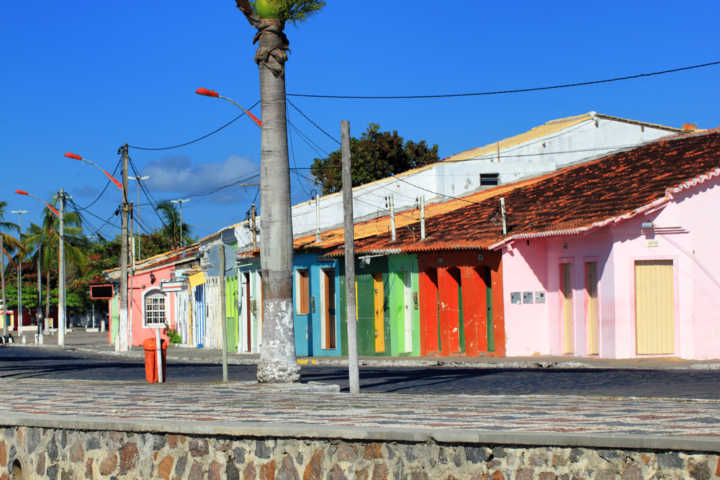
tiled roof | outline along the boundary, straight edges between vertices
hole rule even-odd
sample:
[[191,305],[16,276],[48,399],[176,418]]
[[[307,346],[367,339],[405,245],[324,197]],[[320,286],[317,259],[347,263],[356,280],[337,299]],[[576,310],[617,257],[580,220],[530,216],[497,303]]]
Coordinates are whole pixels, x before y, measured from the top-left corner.
[[[720,175],[720,128],[707,132],[668,137],[622,152],[615,153],[587,163],[559,170],[536,181],[456,209],[427,219],[426,224],[427,238],[423,241],[419,241],[419,223],[407,224],[397,230],[397,240],[392,242],[388,233],[355,241],[355,252],[360,253],[391,251],[415,251],[472,248],[493,248],[506,241],[519,238],[575,233],[635,215],[644,209],[670,200],[673,191],[715,175]],[[503,237],[499,200],[501,196],[505,198],[508,234]],[[333,249],[329,254],[340,254],[342,249]]]

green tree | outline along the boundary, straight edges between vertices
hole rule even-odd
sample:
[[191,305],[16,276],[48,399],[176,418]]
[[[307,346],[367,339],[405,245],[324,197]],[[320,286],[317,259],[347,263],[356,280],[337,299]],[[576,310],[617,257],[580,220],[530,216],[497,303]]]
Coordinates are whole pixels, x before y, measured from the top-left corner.
[[325,2],[318,0],[257,0],[251,4],[249,0],[236,0],[236,6],[257,31],[253,43],[259,43],[254,59],[259,69],[262,116],[261,141],[261,229],[264,240],[261,244],[260,256],[264,297],[263,322],[263,343],[257,370],[258,382],[290,383],[299,380],[299,369],[295,356],[292,307],[292,234],[290,200],[290,181],[288,156],[286,105],[285,72],[289,42],[284,30],[287,20],[297,24],[324,7]]
[[[4,312],[6,304],[5,277],[6,270],[5,260],[6,256],[12,264],[12,253],[17,249],[21,247],[21,245],[17,238],[13,237],[5,232],[14,231],[19,234],[20,229],[17,224],[4,221],[4,216],[7,205],[6,201],[0,201],[0,278],[1,298]],[[7,315],[5,313],[0,320],[4,336],[7,332]]]
[[[398,135],[397,130],[381,132],[379,124],[371,123],[360,139],[351,138],[352,171],[353,187],[439,161],[438,146],[429,147],[424,139],[420,142],[406,141]],[[317,184],[322,186],[323,195],[340,191],[342,187],[341,170],[341,150],[337,150],[325,158],[316,158],[311,168],[311,172]]]

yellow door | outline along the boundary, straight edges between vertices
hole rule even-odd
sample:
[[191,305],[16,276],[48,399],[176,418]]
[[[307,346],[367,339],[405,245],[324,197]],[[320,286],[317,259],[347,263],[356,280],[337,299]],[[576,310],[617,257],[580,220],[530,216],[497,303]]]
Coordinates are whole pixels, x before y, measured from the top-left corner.
[[574,354],[573,341],[573,315],[571,271],[572,263],[564,263],[560,265],[560,287],[562,295],[562,310],[563,332],[563,354]]
[[587,310],[586,313],[587,317],[588,345],[588,355],[597,355],[599,352],[598,327],[598,309],[597,286],[597,262],[588,262],[585,264],[586,284]]
[[638,354],[669,354],[674,353],[674,301],[673,262],[669,260],[654,260],[650,261],[636,261],[635,267],[636,338]]
[[374,318],[375,340],[375,352],[385,352],[384,321],[384,293],[383,288],[382,273],[373,273],[374,299]]

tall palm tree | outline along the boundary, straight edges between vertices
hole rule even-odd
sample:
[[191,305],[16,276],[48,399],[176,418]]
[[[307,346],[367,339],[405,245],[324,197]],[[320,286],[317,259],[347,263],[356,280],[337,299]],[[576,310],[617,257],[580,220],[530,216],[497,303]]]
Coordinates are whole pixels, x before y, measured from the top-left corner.
[[14,223],[3,221],[6,206],[8,202],[0,201],[0,280],[2,292],[1,292],[3,312],[1,321],[3,329],[3,335],[7,334],[6,294],[5,289],[5,257],[8,257],[12,264],[11,254],[21,246],[20,242],[15,238],[4,232],[13,230],[19,234],[20,230],[18,225]]
[[190,234],[192,229],[189,225],[181,221],[181,215],[177,206],[170,201],[166,200],[160,202],[156,205],[156,209],[165,220],[165,224],[160,230],[160,232],[171,248],[176,248],[187,243],[192,241]]
[[285,77],[285,65],[289,43],[284,31],[286,21],[301,22],[324,6],[326,2],[318,0],[257,0],[251,4],[249,0],[236,0],[236,6],[244,14],[251,26],[258,30],[252,43],[259,43],[255,58],[259,71],[262,114],[261,147],[261,226],[262,238],[260,255],[263,287],[263,343],[257,371],[258,382],[290,383],[299,380],[299,370],[295,356],[292,307],[292,259],[293,255],[287,134]]
[[[46,289],[45,318],[49,317],[50,309],[51,271],[57,272],[59,268],[58,250],[59,246],[59,218],[47,208],[44,208],[42,226],[31,224],[24,236],[24,242],[31,258],[35,261],[40,257],[41,265],[46,277]],[[64,238],[66,263],[78,270],[87,262],[87,256],[84,248],[82,248],[86,241],[82,234],[81,219],[77,212],[65,212],[64,219]]]

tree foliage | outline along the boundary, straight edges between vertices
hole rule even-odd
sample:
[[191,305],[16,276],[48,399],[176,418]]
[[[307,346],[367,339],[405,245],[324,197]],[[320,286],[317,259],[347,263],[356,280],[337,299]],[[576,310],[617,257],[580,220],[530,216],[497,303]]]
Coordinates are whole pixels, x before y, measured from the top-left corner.
[[[353,187],[439,161],[438,146],[429,147],[424,139],[420,142],[406,141],[398,135],[397,130],[381,132],[379,124],[371,123],[360,139],[351,138],[352,172]],[[311,168],[311,172],[317,184],[322,186],[323,194],[327,194],[340,191],[342,187],[341,170],[341,150],[337,150],[325,158],[316,158]]]

